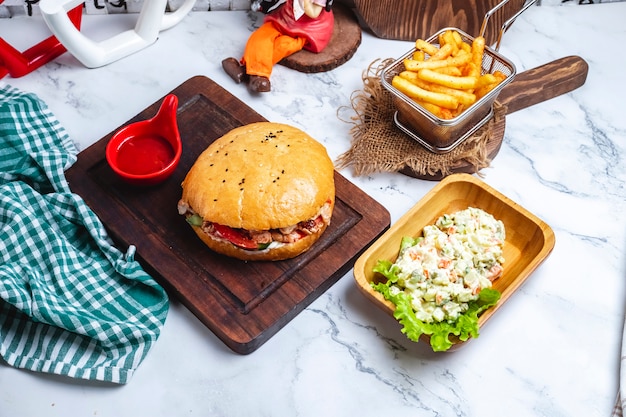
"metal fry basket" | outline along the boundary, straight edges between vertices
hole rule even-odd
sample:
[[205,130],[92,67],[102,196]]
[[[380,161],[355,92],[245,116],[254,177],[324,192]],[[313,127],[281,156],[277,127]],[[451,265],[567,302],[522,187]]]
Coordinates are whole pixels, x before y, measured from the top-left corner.
[[[394,115],[394,122],[398,128],[432,152],[437,153],[445,153],[451,151],[474,133],[490,120],[493,114],[493,104],[502,89],[513,80],[516,74],[516,67],[511,61],[499,53],[500,42],[503,34],[519,15],[538,0],[531,0],[513,16],[502,25],[499,38],[495,49],[485,46],[481,69],[482,74],[500,71],[506,76],[496,87],[460,114],[452,119],[441,119],[417,103],[410,97],[401,92],[392,85],[392,78],[405,70],[404,60],[411,57],[417,48],[412,49],[402,56],[394,61],[381,72],[381,83],[391,93],[396,111]],[[471,44],[475,38],[457,28],[449,27],[440,30],[425,41],[439,47],[439,35],[449,30],[457,31],[464,42]],[[483,23],[480,36],[484,34],[488,18],[510,0],[503,0],[486,14]]]

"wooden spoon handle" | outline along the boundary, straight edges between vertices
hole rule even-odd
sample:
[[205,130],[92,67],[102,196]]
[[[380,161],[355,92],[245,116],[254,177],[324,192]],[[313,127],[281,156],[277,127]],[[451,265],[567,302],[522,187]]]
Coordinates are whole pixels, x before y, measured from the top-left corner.
[[497,98],[498,102],[507,106],[507,114],[523,109],[574,90],[585,83],[588,71],[588,63],[579,56],[568,56],[553,61],[532,69],[517,74],[511,83],[504,87]]

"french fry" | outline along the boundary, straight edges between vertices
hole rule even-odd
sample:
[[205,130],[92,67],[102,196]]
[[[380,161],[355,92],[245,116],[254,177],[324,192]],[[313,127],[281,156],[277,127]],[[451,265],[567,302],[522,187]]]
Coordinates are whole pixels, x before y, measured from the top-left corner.
[[422,39],[418,39],[415,44],[415,48],[424,52],[431,56],[435,54],[438,50],[437,46],[434,45],[429,43]]
[[451,118],[456,117],[459,115],[469,107],[462,104],[460,104],[458,108],[456,110],[452,111],[451,112]]
[[446,67],[433,69],[433,71],[435,71],[444,74],[456,76],[462,76],[463,74],[461,70],[457,67],[449,66],[451,67]]
[[498,70],[495,70],[493,74],[496,79],[500,82],[506,79],[508,77],[504,73]]
[[403,93],[412,98],[420,100],[437,105],[444,108],[454,110],[460,105],[457,99],[446,94],[438,93],[425,90],[415,85],[409,81],[399,76],[394,76],[392,80],[392,85]]
[[498,78],[495,75],[491,74],[484,74],[479,77],[478,76],[477,82],[475,88],[480,88],[484,86],[498,82]]
[[455,97],[461,105],[470,106],[476,101],[476,96],[472,93],[462,90],[451,88],[437,84],[432,83],[421,79],[417,73],[409,71],[404,71],[399,74],[399,76],[409,81],[422,89],[434,92],[446,94]]
[[508,77],[500,71],[495,71],[491,74],[487,73],[483,74],[482,64],[485,52],[485,40],[481,35],[470,42],[465,40],[457,30],[446,30],[439,33],[437,40],[439,46],[419,38],[415,43],[415,50],[411,58],[403,60],[405,69],[392,80],[392,85],[436,116],[443,119],[452,119],[468,109],[478,100],[483,97]]
[[410,71],[406,71],[406,70],[399,73],[398,76],[412,83],[416,84],[424,80],[422,80],[418,77],[416,72]]
[[443,32],[438,35],[438,39],[439,47],[443,46],[445,43],[444,32]]
[[478,78],[473,76],[452,76],[436,72],[429,69],[424,69],[419,71],[418,72],[418,77],[426,81],[427,81],[454,89],[472,89],[476,87]]
[[494,84],[489,84],[475,90],[475,94],[478,100],[486,95],[496,87],[498,83],[492,83]]
[[418,50],[417,50],[413,53],[412,58],[413,60],[420,61],[424,61],[425,59],[425,55],[424,51]]
[[483,85],[476,89],[475,93],[478,99],[482,98],[490,92],[506,78],[506,75],[499,71],[496,71],[492,74],[485,74],[483,77],[486,75],[491,75],[495,81],[491,83]]
[[478,76],[475,74],[480,74],[481,69],[477,69],[473,62],[469,62],[464,66],[462,68],[461,75],[464,76]]
[[452,36],[459,49],[463,48],[463,45],[470,46],[464,42],[460,34],[456,31],[452,31]]
[[430,56],[429,61],[436,61],[445,59],[452,55],[454,50],[454,46],[451,44],[446,44],[442,46],[441,46],[437,52],[433,55]]
[[452,110],[440,107],[440,106],[427,102],[420,100],[415,100],[416,103],[424,108],[437,117],[441,119],[446,119],[444,120],[450,119],[454,117]]
[[458,53],[459,49],[458,45],[451,30],[448,30],[444,32],[442,36],[443,40],[442,45],[443,45],[440,49],[444,46],[450,45],[450,49],[451,47],[452,49],[451,55],[455,55]]
[[422,69],[428,69],[441,68],[449,66],[460,66],[464,65],[471,60],[472,56],[468,54],[459,54],[453,57],[449,57],[443,60],[433,61],[429,59],[424,61],[417,61],[408,59],[404,60],[405,69],[413,71],[418,71]]
[[462,43],[459,48],[459,50],[462,50],[466,52],[471,54],[471,45],[467,44],[469,43],[462,42]]
[[474,72],[469,75],[479,76],[481,71],[485,45],[485,37],[479,36],[473,39],[471,50],[472,58],[471,62],[473,63],[474,67]]

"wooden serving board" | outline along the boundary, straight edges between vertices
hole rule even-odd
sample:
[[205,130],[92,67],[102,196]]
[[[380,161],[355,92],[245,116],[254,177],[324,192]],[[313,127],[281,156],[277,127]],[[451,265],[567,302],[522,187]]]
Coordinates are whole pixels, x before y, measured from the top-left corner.
[[[578,56],[567,56],[517,74],[511,83],[504,87],[497,97],[497,101],[502,105],[506,106],[507,115],[545,101],[570,92],[584,85],[588,72],[588,63],[582,58]],[[493,160],[499,151],[503,141],[506,123],[504,116],[492,126],[486,146],[487,153],[489,160]],[[407,167],[399,171],[406,175],[422,179],[439,181],[445,177],[441,172],[431,175],[422,175]],[[460,161],[454,166],[450,167],[450,173],[473,173],[477,170],[472,164],[466,161]]]
[[[244,262],[217,254],[206,247],[177,212],[177,203],[181,195],[180,183],[200,153],[213,141],[235,127],[265,119],[211,80],[201,75],[188,80],[171,92],[179,98],[177,118],[183,142],[182,159],[174,175],[161,185],[145,188],[128,186],[115,176],[105,160],[105,147],[114,131],[80,153],[77,162],[65,173],[72,191],[80,195],[99,217],[116,243],[125,250],[130,244],[136,246],[136,258],[148,272],[184,304],[234,352],[245,354],[253,352],[350,270],[358,256],[390,226],[390,216],[387,210],[336,171],[336,205],[331,224],[318,242],[307,252],[293,259],[279,262]],[[162,100],[158,100],[125,124],[147,119],[156,113]]]

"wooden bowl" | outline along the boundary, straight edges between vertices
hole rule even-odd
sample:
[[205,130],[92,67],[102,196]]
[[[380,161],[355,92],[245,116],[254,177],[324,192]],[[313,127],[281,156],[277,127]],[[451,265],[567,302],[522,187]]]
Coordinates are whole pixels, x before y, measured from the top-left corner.
[[[502,293],[497,305],[485,311],[478,319],[481,328],[493,314],[504,305],[507,300],[548,256],[555,245],[555,235],[551,228],[544,222],[482,181],[469,174],[454,174],[445,178],[428,193],[363,253],[356,262],[354,268],[354,276],[358,287],[366,297],[391,316],[396,306],[371,287],[371,283],[385,280],[383,276],[372,271],[378,260],[387,259],[393,262],[397,257],[402,237],[407,236],[416,237],[421,235],[424,227],[433,224],[442,214],[451,213],[471,207],[480,208],[504,223],[506,234],[503,253],[505,259],[503,275],[493,283],[493,287]],[[460,347],[464,342],[458,342],[450,350]],[[429,337],[423,334],[422,339],[428,343]]]

